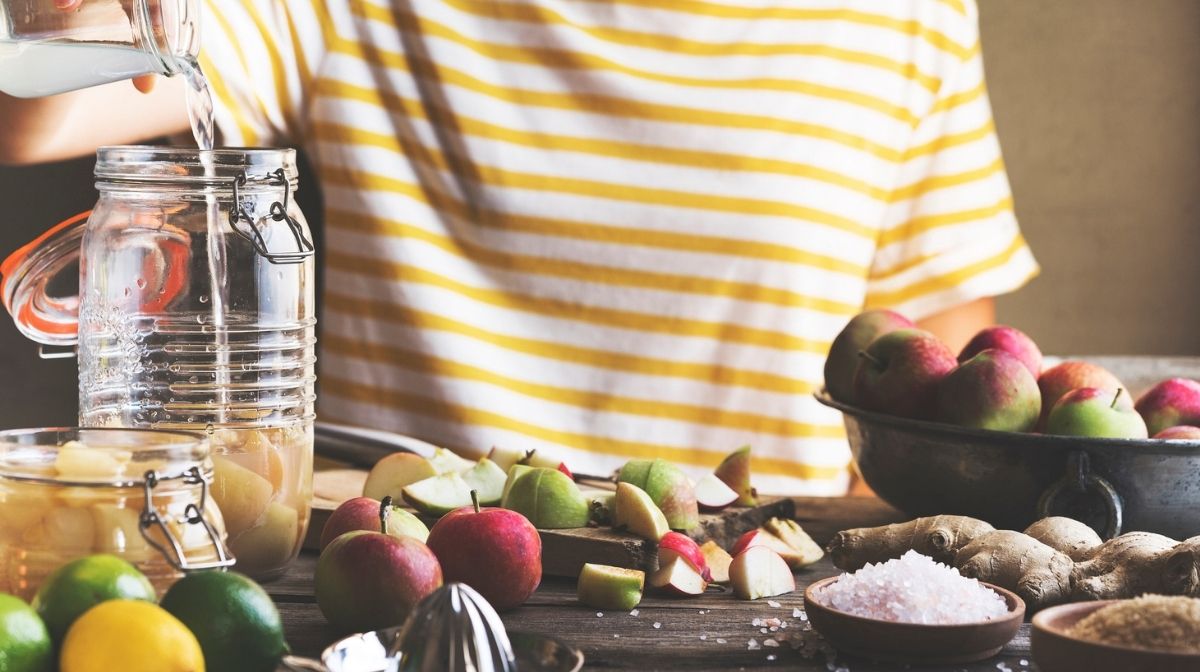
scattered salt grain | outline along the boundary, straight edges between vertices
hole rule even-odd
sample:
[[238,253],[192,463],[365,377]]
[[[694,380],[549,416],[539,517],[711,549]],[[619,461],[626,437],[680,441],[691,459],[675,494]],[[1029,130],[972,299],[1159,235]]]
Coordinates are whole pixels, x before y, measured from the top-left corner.
[[759,618],[755,618],[750,624],[754,627],[758,627],[762,625],[763,624],[763,620]]
[[613,634],[613,638],[618,638],[621,636],[618,634]]
[[706,640],[707,640],[707,635],[702,634],[702,635],[699,636],[699,639],[703,641]]
[[771,618],[763,620],[762,624],[771,627],[777,627],[782,623],[781,619],[775,618]]
[[770,607],[775,608],[779,608],[783,605],[777,601],[773,600],[768,600],[767,603]]
[[793,608],[792,612],[792,616],[796,618],[800,617],[804,615],[804,613],[801,609],[797,608]]
[[747,646],[748,650],[758,650],[761,648],[757,640],[752,638],[748,642]]
[[776,660],[777,656],[775,654],[771,654],[766,657],[767,662],[768,661],[772,661]]
[[719,638],[715,641],[720,644],[723,644],[727,643],[727,640],[723,638]]
[[769,638],[763,641],[763,645],[769,647],[779,647],[779,642],[773,638]]
[[1027,667],[1029,664],[1028,660],[1024,659],[1020,659],[1022,660],[1019,660],[1019,665],[1023,667]]
[[816,597],[824,604],[836,610],[854,615],[886,621],[926,624],[949,624],[985,621],[1003,616],[1008,610],[1005,600],[975,580],[962,577],[958,571],[914,551],[909,551],[900,558],[877,564],[869,564],[852,574],[842,574],[838,580],[818,591]]
[[603,617],[603,612],[596,612],[596,617],[599,618]]
[[759,629],[760,633],[765,634],[769,631],[768,630],[766,627],[763,627]]
[[659,622],[654,622],[653,624],[653,628],[658,629],[660,629],[662,624]]
[[629,613],[630,616],[634,616],[635,617],[639,615],[639,610],[635,608],[631,611]]

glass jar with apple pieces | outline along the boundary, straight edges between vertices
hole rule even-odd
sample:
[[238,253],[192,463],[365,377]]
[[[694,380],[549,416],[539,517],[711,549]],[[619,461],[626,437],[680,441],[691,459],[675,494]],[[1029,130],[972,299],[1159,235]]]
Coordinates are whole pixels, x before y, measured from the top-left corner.
[[230,566],[233,561],[225,546],[224,520],[208,492],[213,471],[204,434],[135,429],[60,429],[16,430],[0,432],[0,591],[30,599],[49,573],[70,560],[93,553],[115,554],[139,568],[161,594],[186,571]]
[[[306,223],[293,198],[297,178],[294,151],[278,149],[225,149],[213,151],[155,147],[106,147],[97,152],[96,185],[101,197],[89,217],[66,221],[4,261],[0,293],[22,333],[47,346],[78,346],[81,426],[206,430],[214,435],[215,477],[214,496],[227,519],[240,570],[261,581],[279,575],[298,552],[309,517],[314,414],[315,314],[313,248]],[[76,271],[70,262],[78,258],[78,296],[55,296],[56,278]]]

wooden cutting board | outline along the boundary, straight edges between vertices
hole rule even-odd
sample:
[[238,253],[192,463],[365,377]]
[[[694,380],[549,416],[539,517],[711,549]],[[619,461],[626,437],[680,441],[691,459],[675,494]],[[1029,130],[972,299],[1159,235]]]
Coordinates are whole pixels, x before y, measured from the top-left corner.
[[[543,545],[543,574],[575,578],[585,562],[648,570],[657,569],[657,549],[655,544],[635,536],[614,531],[606,527],[561,530],[539,530]],[[793,517],[795,512],[793,499],[762,497],[756,507],[730,507],[718,513],[702,513],[700,525],[689,534],[700,543],[710,539],[728,550],[744,532],[759,526],[762,522],[772,517]],[[314,497],[312,518],[304,545],[305,549],[316,549],[323,526],[334,509],[344,501],[361,495],[368,471],[357,469],[329,469],[314,473]],[[423,517],[430,526],[435,521]]]

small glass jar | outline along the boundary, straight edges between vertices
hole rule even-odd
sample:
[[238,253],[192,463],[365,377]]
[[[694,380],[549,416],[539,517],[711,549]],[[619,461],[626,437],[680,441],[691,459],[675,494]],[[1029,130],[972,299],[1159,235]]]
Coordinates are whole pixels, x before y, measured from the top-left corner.
[[131,429],[50,428],[0,431],[0,592],[31,599],[48,574],[70,560],[93,553],[108,553],[124,558],[145,574],[160,595],[186,571],[232,566],[232,559],[225,548],[224,521],[208,492],[213,475],[207,440],[202,433]]

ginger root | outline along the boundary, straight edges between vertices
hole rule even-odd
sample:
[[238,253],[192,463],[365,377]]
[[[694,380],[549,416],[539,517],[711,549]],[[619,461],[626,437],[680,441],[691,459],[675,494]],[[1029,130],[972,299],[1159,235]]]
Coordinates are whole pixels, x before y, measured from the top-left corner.
[[874,528],[859,528],[839,532],[826,548],[835,566],[848,571],[855,571],[869,563],[878,563],[899,557],[909,550],[914,550],[945,564],[952,564],[957,553],[973,539],[994,529],[989,523],[973,518],[964,516],[943,515],[915,519],[911,521]]
[[934,516],[876,528],[860,528],[839,532],[827,547],[835,567],[853,572],[866,564],[887,561],[911,549],[957,568],[965,575],[1017,592],[1033,611],[1059,602],[1127,598],[1147,593],[1200,597],[1200,536],[1179,542],[1161,535],[1134,531],[1104,542],[1084,524],[1057,516],[1037,521],[1024,532],[998,531],[986,522],[964,516]]

